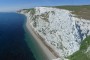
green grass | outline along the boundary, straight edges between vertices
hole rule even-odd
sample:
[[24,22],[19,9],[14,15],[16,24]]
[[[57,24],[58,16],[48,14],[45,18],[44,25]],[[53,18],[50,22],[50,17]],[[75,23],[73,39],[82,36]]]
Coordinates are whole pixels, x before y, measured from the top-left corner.
[[90,57],[88,55],[90,52],[86,53],[84,52],[86,52],[88,47],[90,46],[90,36],[88,37],[84,40],[81,42],[80,50],[74,53],[73,55],[69,56],[69,59],[72,60],[90,60]]
[[90,9],[90,5],[84,5],[80,6],[55,6],[55,8],[59,8],[62,9],[60,8],[69,10],[74,11],[78,11],[85,8],[88,9]]
[[83,5],[81,6],[53,6],[56,8],[60,9],[64,9],[68,10],[73,11],[72,13],[77,15],[78,18],[82,18],[90,20],[90,5]]
[[84,40],[81,42],[80,50],[84,50],[88,48],[90,45],[90,36],[88,37]]
[[[64,9],[68,10],[73,11],[72,13],[77,15],[78,18],[82,18],[90,20],[90,5],[82,5],[78,6],[48,6],[49,7],[57,8],[60,9]],[[29,9],[22,9],[24,10],[28,10],[26,12],[32,11],[31,12],[32,15],[35,14],[35,9],[33,8]],[[47,7],[47,6],[43,6],[46,7]]]

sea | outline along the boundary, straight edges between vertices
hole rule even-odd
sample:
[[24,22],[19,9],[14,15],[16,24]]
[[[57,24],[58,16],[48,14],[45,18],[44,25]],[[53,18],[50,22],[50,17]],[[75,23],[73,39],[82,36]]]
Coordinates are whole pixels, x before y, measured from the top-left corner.
[[25,40],[26,33],[24,29],[24,26],[26,18],[24,15],[16,13],[10,12],[6,12],[8,13],[4,12],[6,13],[3,12],[0,12],[0,60],[36,60],[33,54],[26,41]]

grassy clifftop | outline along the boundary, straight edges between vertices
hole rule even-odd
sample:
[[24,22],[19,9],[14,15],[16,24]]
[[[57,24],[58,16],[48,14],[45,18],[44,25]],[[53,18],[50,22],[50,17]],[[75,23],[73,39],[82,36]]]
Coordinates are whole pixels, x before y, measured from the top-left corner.
[[65,9],[73,11],[72,13],[78,15],[79,18],[89,19],[90,21],[90,5],[84,5],[80,6],[55,6],[55,8],[58,8]]
[[80,50],[75,53],[68,58],[71,60],[90,60],[90,48],[89,50],[90,44],[90,36],[88,37],[84,40],[81,42]]
[[[66,9],[74,12],[71,13],[78,15],[77,17],[86,19],[90,20],[90,5],[86,5],[76,6],[69,5],[71,6],[48,6],[51,7],[62,9]],[[32,8],[30,9],[24,9],[22,10],[27,10],[28,13],[30,10],[34,11],[34,9]]]

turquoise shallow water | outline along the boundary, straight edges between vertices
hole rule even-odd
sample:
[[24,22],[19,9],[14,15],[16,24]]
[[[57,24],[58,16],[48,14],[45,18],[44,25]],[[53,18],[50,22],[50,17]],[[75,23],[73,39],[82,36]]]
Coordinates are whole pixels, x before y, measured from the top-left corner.
[[[25,40],[27,43],[33,54],[36,59],[36,60],[48,60],[47,57],[43,51],[42,49],[34,38],[29,31],[27,30],[26,25],[24,25],[24,28],[26,32],[26,34],[25,34],[26,37]],[[26,23],[25,23],[26,24]]]

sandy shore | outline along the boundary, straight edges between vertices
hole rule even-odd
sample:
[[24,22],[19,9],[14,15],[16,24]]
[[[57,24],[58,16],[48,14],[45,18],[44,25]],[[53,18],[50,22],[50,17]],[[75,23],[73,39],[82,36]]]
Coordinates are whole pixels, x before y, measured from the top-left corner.
[[49,48],[48,50],[48,48],[43,42],[40,38],[40,37],[37,36],[33,29],[30,25],[28,18],[27,17],[26,27],[28,30],[30,32],[37,42],[45,54],[47,56],[48,60],[56,59],[57,58],[50,50]]

